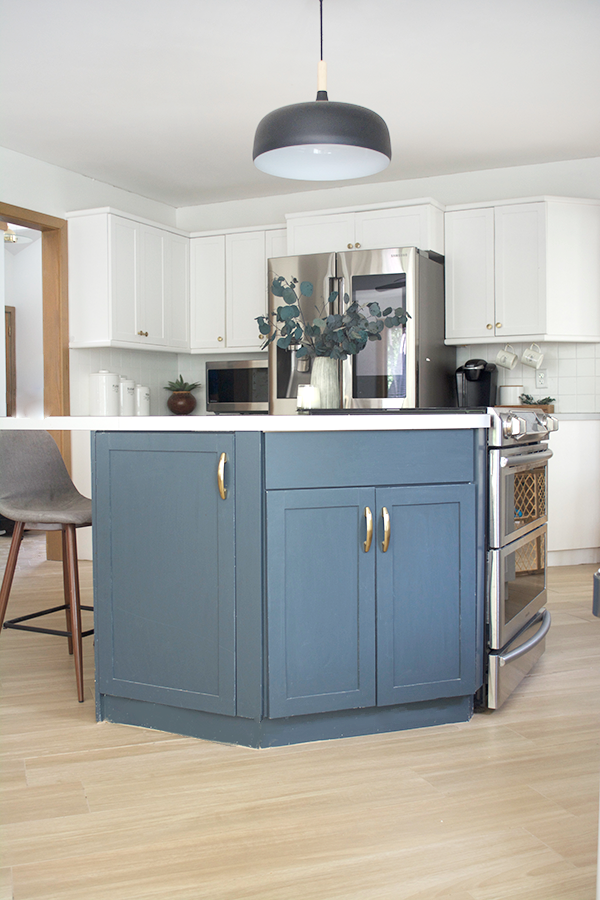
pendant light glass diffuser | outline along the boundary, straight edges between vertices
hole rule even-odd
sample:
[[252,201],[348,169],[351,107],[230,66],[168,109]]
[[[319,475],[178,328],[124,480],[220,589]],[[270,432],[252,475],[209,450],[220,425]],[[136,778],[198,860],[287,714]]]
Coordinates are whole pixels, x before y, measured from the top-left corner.
[[[326,65],[321,58],[318,70],[318,89],[316,101],[296,104],[277,109],[263,118],[257,128],[254,141],[253,158],[256,167],[268,174],[296,180],[327,181],[362,178],[382,172],[391,160],[391,143],[387,125],[379,115],[366,108],[346,103],[329,101],[326,89]],[[321,1],[321,57],[322,53],[322,0]]]

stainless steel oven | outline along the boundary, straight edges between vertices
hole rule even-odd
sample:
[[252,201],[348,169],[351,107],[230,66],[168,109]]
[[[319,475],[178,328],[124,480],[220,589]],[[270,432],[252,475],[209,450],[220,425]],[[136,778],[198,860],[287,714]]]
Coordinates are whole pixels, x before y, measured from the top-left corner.
[[548,460],[553,456],[546,439],[559,426],[555,418],[535,409],[516,408],[511,410],[494,410],[489,438],[489,501],[486,622],[486,679],[484,691],[486,706],[497,709],[537,662],[545,648],[545,640],[550,624],[550,613],[544,609],[546,601],[548,481]]

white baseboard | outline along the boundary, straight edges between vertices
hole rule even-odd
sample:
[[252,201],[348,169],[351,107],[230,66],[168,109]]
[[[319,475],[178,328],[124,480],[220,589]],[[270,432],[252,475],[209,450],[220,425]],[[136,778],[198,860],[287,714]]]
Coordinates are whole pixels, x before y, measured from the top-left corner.
[[547,562],[549,567],[554,566],[593,564],[600,563],[600,548],[589,548],[585,549],[554,551],[549,551],[547,555]]

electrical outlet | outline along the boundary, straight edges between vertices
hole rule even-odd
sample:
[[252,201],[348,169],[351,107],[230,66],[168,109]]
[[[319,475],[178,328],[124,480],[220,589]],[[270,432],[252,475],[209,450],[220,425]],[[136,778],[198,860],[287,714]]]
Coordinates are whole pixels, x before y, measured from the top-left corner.
[[537,369],[535,375],[535,380],[536,388],[547,388],[547,369]]

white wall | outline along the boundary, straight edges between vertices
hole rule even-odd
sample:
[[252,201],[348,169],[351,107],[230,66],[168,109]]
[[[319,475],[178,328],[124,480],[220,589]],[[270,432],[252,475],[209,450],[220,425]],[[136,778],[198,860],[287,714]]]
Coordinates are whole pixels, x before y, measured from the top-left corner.
[[53,216],[63,218],[68,211],[108,206],[168,225],[175,226],[176,212],[174,208],[162,203],[142,197],[132,193],[4,148],[0,148],[0,201],[9,204]]
[[596,158],[454,174],[402,181],[353,185],[268,197],[181,208],[177,211],[177,226],[183,230],[194,231],[284,223],[286,213],[362,205],[372,203],[430,197],[445,205],[545,195],[568,196],[600,200],[600,157]]
[[42,283],[42,263],[41,240],[37,239],[14,254],[4,246],[5,270],[5,304],[15,307],[15,313],[17,406],[16,411],[17,417],[42,417],[44,408],[43,326]]

